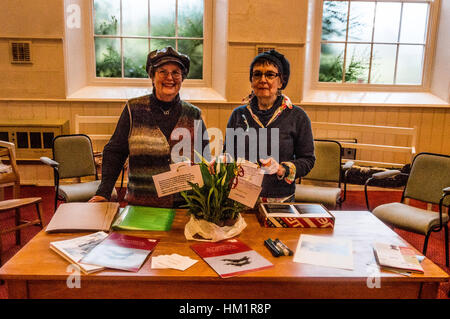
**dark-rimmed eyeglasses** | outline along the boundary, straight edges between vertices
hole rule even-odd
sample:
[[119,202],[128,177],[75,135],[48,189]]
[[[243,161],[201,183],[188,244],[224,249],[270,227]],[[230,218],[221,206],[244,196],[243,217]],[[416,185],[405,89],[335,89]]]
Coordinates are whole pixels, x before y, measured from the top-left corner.
[[277,73],[270,71],[264,73],[260,71],[254,71],[252,74],[252,80],[260,80],[262,77],[264,75],[266,79],[271,80],[275,79],[276,77],[280,75],[280,73]]
[[164,78],[168,78],[169,74],[171,75],[174,80],[178,80],[182,78],[182,73],[178,71],[174,71],[170,72],[164,69],[163,69],[155,71],[160,75],[160,76]]

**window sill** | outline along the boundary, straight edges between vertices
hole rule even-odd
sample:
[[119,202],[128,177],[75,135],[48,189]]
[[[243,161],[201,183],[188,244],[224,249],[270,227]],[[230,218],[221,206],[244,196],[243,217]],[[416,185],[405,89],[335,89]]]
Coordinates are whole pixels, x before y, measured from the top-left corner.
[[405,107],[431,107],[448,108],[449,104],[444,100],[428,92],[378,92],[356,91],[344,91],[322,90],[311,90],[306,92],[302,101],[301,102],[302,105],[336,105],[359,106],[382,106]]
[[[67,97],[67,100],[76,101],[110,101],[123,102],[135,97],[146,95],[151,93],[151,88],[114,86],[86,86]],[[226,102],[225,98],[212,88],[202,87],[181,87],[180,94],[181,99],[194,104],[197,103],[221,103]]]

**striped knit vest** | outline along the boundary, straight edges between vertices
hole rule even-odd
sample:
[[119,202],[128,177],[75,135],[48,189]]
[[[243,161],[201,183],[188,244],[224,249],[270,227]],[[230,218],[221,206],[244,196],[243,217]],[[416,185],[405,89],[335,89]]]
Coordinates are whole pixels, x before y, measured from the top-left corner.
[[[149,95],[131,99],[128,103],[128,108],[130,113],[131,125],[129,140],[129,156],[128,179],[127,193],[125,199],[129,205],[134,205],[171,208],[176,206],[183,202],[181,195],[179,193],[162,197],[158,197],[152,176],[158,174],[166,172],[170,170],[171,158],[171,150],[182,138],[173,141],[173,137],[168,141],[153,118],[152,115]],[[191,154],[181,154],[194,160],[194,120],[201,120],[200,110],[196,107],[182,100],[182,110],[179,118],[174,130],[181,128],[187,129],[190,133],[191,139]]]

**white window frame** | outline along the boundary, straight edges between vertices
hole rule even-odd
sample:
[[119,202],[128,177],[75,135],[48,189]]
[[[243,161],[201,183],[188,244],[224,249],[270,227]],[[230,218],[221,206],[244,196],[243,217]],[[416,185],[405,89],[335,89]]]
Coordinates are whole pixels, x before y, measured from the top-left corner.
[[[96,70],[94,36],[94,23],[93,18],[94,0],[89,0],[89,5],[85,7],[88,11],[85,16],[89,17],[89,21],[85,36],[87,41],[86,50],[86,57],[88,69],[87,79],[88,85],[97,86],[108,86],[139,87],[148,88],[150,79],[148,78],[101,78],[96,76]],[[203,35],[203,79],[186,79],[183,83],[184,87],[211,87],[211,37],[212,13],[213,9],[211,1],[204,0]]]
[[438,20],[440,4],[440,0],[336,0],[339,1],[380,2],[404,2],[406,1],[420,3],[429,3],[429,12],[427,24],[427,35],[424,52],[422,75],[422,83],[418,85],[392,84],[355,83],[319,82],[319,75],[321,46],[322,26],[323,2],[328,0],[321,0],[316,10],[314,30],[315,38],[313,46],[313,66],[311,74],[311,89],[326,90],[379,91],[428,91],[431,84],[431,73],[435,49]]

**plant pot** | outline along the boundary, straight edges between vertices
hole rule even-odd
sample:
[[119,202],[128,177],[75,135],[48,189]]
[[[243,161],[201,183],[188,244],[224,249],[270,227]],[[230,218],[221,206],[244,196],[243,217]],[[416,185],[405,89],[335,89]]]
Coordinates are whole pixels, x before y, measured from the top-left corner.
[[238,217],[234,218],[230,218],[225,220],[222,220],[217,223],[214,223],[220,227],[229,226],[233,226],[238,220],[239,215]]
[[185,235],[186,239],[190,240],[207,241],[214,242],[226,239],[231,238],[240,234],[247,225],[243,217],[239,214],[236,219],[229,219],[221,221],[220,225],[202,219],[198,219],[192,216],[189,221],[185,226]]

